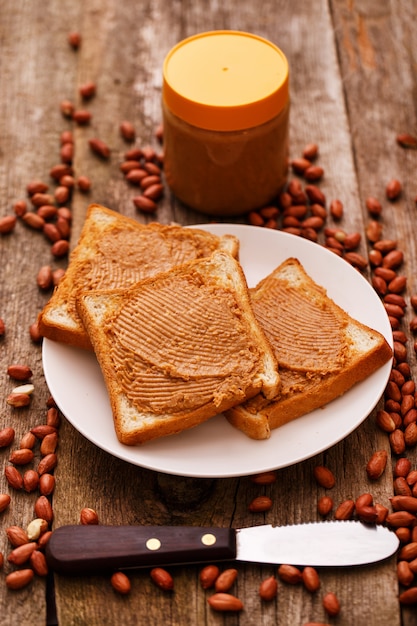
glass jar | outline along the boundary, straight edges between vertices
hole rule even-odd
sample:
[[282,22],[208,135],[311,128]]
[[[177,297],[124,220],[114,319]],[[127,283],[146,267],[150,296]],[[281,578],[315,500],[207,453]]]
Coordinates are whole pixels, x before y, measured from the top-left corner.
[[237,216],[266,205],[279,194],[285,184],[287,176],[289,110],[288,63],[282,52],[270,42],[254,35],[237,31],[212,31],[188,38],[174,47],[165,59],[163,89],[164,163],[166,180],[173,193],[185,204],[200,212],[216,216]]

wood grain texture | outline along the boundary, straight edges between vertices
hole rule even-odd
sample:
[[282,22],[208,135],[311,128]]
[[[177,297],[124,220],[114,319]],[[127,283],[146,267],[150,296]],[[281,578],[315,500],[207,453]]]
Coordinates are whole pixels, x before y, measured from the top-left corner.
[[[48,171],[59,161],[59,137],[62,130],[73,128],[75,141],[74,171],[92,178],[91,193],[75,192],[72,200],[73,222],[71,245],[75,246],[89,202],[95,201],[144,222],[154,220],[187,224],[210,221],[208,217],[182,207],[166,190],[155,217],[139,215],[131,200],[138,191],[126,183],[118,167],[130,145],[121,138],[118,125],[126,118],[137,130],[136,145],[161,149],[154,132],[161,121],[161,65],[168,50],[182,38],[209,29],[248,30],[276,42],[288,56],[291,70],[291,157],[299,156],[305,143],[318,142],[325,176],[320,185],[329,201],[338,197],[345,206],[343,229],[362,233],[361,251],[366,254],[366,196],[375,195],[383,202],[383,236],[397,240],[405,253],[409,295],[417,290],[415,226],[416,168],[417,151],[401,149],[395,142],[396,133],[416,131],[416,8],[413,0],[318,0],[314,2],[279,0],[228,2],[213,0],[149,0],[121,3],[114,0],[46,0],[40,4],[24,0],[5,0],[0,6],[0,215],[11,214],[14,201],[26,197],[26,184],[37,177],[51,184]],[[282,524],[318,520],[316,502],[324,492],[313,480],[313,466],[324,463],[336,473],[336,486],[330,493],[336,503],[371,490],[376,500],[387,506],[392,492],[391,465],[379,482],[369,485],[364,468],[375,449],[390,449],[386,437],[375,428],[374,413],[355,431],[328,451],[279,472],[276,484],[259,488],[247,477],[214,480],[184,479],[138,468],[107,454],[82,437],[64,418],[61,426],[53,503],[56,526],[78,522],[82,507],[95,508],[102,524],[183,524],[239,527],[263,523]],[[155,587],[147,571],[131,573],[132,591],[126,598],[115,593],[105,575],[82,579],[55,576],[58,626],[76,626],[109,624],[191,626],[298,626],[312,620],[328,622],[320,601],[324,592],[333,590],[342,602],[338,626],[411,626],[416,615],[412,608],[400,610],[394,557],[381,564],[349,570],[322,570],[320,591],[311,595],[301,587],[280,583],[278,600],[263,604],[257,595],[261,580],[277,572],[272,566],[239,565],[238,579],[232,590],[245,604],[243,613],[223,615],[210,610],[198,579],[200,566],[172,568],[176,588],[168,594]],[[28,329],[49,296],[35,285],[39,266],[65,267],[66,259],[55,260],[43,235],[27,228],[19,221],[13,234],[0,237],[0,316],[6,323],[6,336],[0,340],[0,383],[4,397],[14,385],[5,373],[10,362],[26,362],[32,367],[35,392],[29,409],[14,410],[2,403],[0,427],[12,425],[16,430],[15,448],[26,431],[45,420],[48,391],[43,377],[41,348],[31,342]],[[0,574],[0,610],[4,623],[35,626],[46,623],[45,581],[38,576],[30,587],[18,592],[6,591],[4,577],[12,568],[7,562]],[[35,493],[13,492],[0,472],[0,493],[12,493],[12,506],[1,514],[0,550],[6,558],[11,548],[4,531],[13,524],[25,527],[34,516]],[[65,98],[93,113],[90,125],[78,128],[62,117],[58,104]],[[405,186],[401,199],[391,204],[384,198],[385,183],[397,177]],[[249,513],[247,506],[254,496],[271,495],[274,506],[264,514]],[[111,158],[105,161],[92,154],[87,140],[97,136],[110,146]],[[97,94],[91,101],[83,102],[77,89],[88,80],[97,83]],[[82,45],[76,52],[66,43],[69,31],[81,32]],[[406,452],[415,467],[417,462],[415,449]],[[3,462],[7,466],[10,449],[0,451]],[[415,372],[415,356],[411,347],[409,357]],[[406,322],[413,314],[408,306]]]

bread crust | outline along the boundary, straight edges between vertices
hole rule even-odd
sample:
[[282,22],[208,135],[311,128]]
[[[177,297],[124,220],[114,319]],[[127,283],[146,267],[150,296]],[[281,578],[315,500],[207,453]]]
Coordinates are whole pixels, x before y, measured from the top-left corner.
[[[326,371],[326,366],[321,373],[319,368],[313,372],[291,369],[282,365],[280,351],[275,351],[279,365],[283,392],[270,402],[258,396],[227,411],[226,416],[230,423],[250,437],[256,439],[264,439],[269,437],[272,430],[327,404],[345,393],[356,384],[364,380],[392,358],[392,350],[383,336],[379,333],[351,317],[330,299],[323,288],[315,283],[307,274],[297,259],[288,259],[270,275],[280,280],[281,274],[291,272],[295,273],[301,289],[308,298],[317,298],[317,302],[330,307],[331,311],[345,322],[344,341],[346,345],[345,360],[340,369]],[[262,298],[268,293],[268,276],[252,291],[252,298]],[[324,326],[321,333],[327,333]],[[266,331],[264,318],[263,326]]]

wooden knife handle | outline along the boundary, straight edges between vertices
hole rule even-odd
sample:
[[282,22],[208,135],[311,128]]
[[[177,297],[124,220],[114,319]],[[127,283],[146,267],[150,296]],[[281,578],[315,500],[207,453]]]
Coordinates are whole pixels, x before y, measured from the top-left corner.
[[230,529],[172,526],[113,526],[91,525],[70,525],[60,527],[54,530],[46,548],[46,556],[48,564],[55,572],[74,575],[100,573],[134,567],[153,567],[159,565],[194,563],[235,559],[236,555],[236,533],[234,529]]

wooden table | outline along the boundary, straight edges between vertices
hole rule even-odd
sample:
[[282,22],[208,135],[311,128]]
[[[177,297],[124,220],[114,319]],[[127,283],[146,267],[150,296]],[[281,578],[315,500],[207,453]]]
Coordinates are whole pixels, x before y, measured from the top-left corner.
[[[288,57],[291,69],[291,158],[298,157],[307,143],[317,142],[325,174],[319,185],[329,202],[338,197],[344,204],[344,218],[337,224],[347,232],[363,234],[358,252],[367,258],[370,247],[364,232],[370,218],[364,202],[369,195],[381,200],[383,238],[397,241],[405,259],[399,273],[407,277],[406,300],[417,290],[417,258],[414,237],[417,152],[397,145],[397,133],[414,133],[417,123],[415,106],[417,47],[415,32],[417,9],[413,0],[304,1],[266,0],[217,3],[213,0],[124,2],[113,0],[46,0],[42,3],[25,0],[3,0],[0,9],[0,164],[1,216],[12,215],[15,202],[26,198],[26,185],[37,178],[55,188],[49,172],[60,159],[60,133],[72,129],[75,143],[74,172],[91,178],[91,193],[74,192],[70,206],[73,213],[72,246],[77,240],[89,202],[94,201],[144,222],[150,219],[135,209],[131,198],[137,193],[124,179],[118,167],[128,146],[119,135],[119,122],[130,119],[137,131],[136,145],[160,148],[154,133],[160,123],[161,67],[165,55],[176,42],[191,34],[212,29],[234,29],[254,32],[278,44]],[[259,581],[277,572],[273,566],[239,565],[238,582],[232,590],[246,605],[241,613],[222,614],[211,611],[197,578],[201,567],[179,567],[172,571],[176,590],[166,593],[154,586],[147,571],[130,574],[133,589],[127,597],[115,593],[107,576],[72,579],[55,576],[56,617],[51,602],[53,577],[35,576],[31,584],[17,592],[6,589],[5,577],[14,567],[6,561],[11,549],[5,530],[13,524],[25,528],[34,517],[34,505],[40,493],[11,489],[1,471],[0,492],[11,494],[11,504],[1,515],[0,550],[6,558],[0,577],[1,616],[4,624],[24,626],[47,623],[62,626],[115,624],[228,625],[301,625],[313,621],[342,625],[410,626],[416,623],[416,606],[400,607],[395,556],[380,564],[360,568],[320,571],[321,589],[313,594],[280,581],[277,600],[266,604],[258,598]],[[376,501],[388,507],[393,491],[394,453],[380,481],[369,483],[364,467],[375,450],[390,449],[388,436],[375,426],[375,411],[350,436],[320,455],[279,471],[275,485],[260,488],[247,477],[207,480],[170,476],[133,466],[100,450],[80,435],[63,417],[60,428],[55,490],[52,497],[54,527],[77,522],[84,506],[96,510],[101,523],[245,526],[263,523],[281,524],[317,520],[317,500],[325,492],[313,479],[313,467],[324,464],[336,473],[336,485],[329,493],[336,504],[370,491]],[[54,258],[46,238],[19,220],[12,233],[0,236],[0,315],[7,328],[0,345],[2,403],[0,427],[12,426],[16,433],[14,444],[1,451],[2,466],[9,466],[9,457],[29,428],[45,423],[49,392],[43,376],[41,346],[30,338],[29,329],[51,293],[39,289],[36,280],[39,267],[65,268],[68,257]],[[26,363],[32,368],[35,391],[29,407],[16,409],[5,403],[13,384],[6,372],[11,363]],[[211,219],[184,208],[166,191],[153,218],[161,222],[200,223]],[[67,99],[91,111],[93,120],[83,128],[61,115],[60,102]],[[338,618],[325,616],[321,597],[330,590],[336,593],[342,606]],[[247,510],[249,502],[257,495],[270,494],[274,504],[267,513],[254,515]],[[111,159],[101,160],[91,153],[87,138],[98,136],[111,147]],[[408,360],[415,374],[413,338],[407,327],[414,312],[409,305],[400,327],[407,333]],[[385,198],[385,185],[395,177],[404,187],[399,199],[392,203]],[[77,89],[89,80],[97,84],[96,96],[83,105]],[[75,51],[66,40],[70,31],[82,33],[81,46]],[[416,449],[407,448],[405,455],[417,470]],[[40,454],[37,444],[34,467]]]

